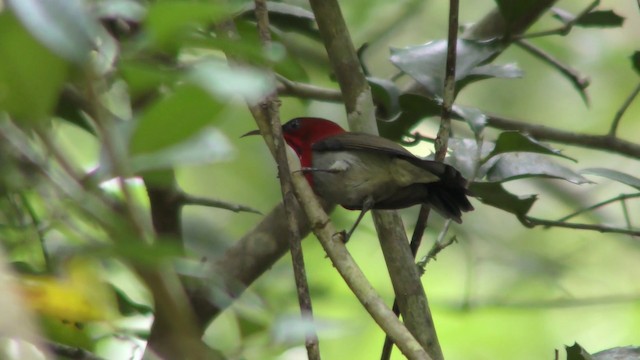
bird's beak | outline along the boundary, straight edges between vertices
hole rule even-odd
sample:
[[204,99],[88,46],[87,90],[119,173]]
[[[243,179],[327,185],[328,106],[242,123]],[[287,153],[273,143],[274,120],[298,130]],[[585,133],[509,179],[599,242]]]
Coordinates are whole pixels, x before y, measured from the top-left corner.
[[259,130],[258,129],[248,132],[241,136],[241,138],[248,136],[259,135],[261,134]]

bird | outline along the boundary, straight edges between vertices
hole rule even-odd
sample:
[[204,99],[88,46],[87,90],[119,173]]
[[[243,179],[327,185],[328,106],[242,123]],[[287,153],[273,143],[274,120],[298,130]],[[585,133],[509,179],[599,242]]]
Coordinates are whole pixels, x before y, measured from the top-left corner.
[[453,166],[440,162],[418,158],[400,145],[388,139],[367,133],[346,131],[333,121],[316,117],[299,117],[290,120],[281,126],[285,142],[292,148],[299,158],[302,172],[316,194],[328,202],[340,205],[348,210],[361,210],[360,215],[345,238],[349,238],[366,212],[373,209],[400,209],[420,204],[426,205],[447,219],[462,223],[462,213],[474,210],[468,198],[471,194],[467,187],[467,180]]

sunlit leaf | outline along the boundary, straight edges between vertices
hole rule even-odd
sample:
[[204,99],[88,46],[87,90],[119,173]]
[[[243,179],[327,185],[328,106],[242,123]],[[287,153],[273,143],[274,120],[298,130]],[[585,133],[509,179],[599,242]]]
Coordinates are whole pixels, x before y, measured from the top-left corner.
[[216,129],[210,127],[206,127],[197,133],[181,142],[154,152],[135,155],[131,160],[131,165],[134,172],[138,173],[152,170],[169,169],[178,166],[183,166],[214,163],[223,160],[229,159],[233,149],[231,144],[227,137]]
[[603,350],[592,355],[595,360],[636,360],[640,358],[640,347],[628,346],[623,347],[619,347]]
[[501,182],[530,177],[545,177],[561,179],[577,184],[592,183],[590,181],[579,174],[559,164],[547,156],[534,153],[519,152],[517,153],[506,153],[495,156],[491,161],[486,164],[490,166],[487,172],[487,180]]
[[2,11],[0,15],[0,110],[6,111],[16,119],[25,120],[41,120],[47,117],[54,109],[60,91],[69,71],[69,64],[63,59],[53,53],[38,41],[32,37],[10,11]]
[[233,98],[242,97],[249,103],[256,103],[270,93],[274,89],[275,85],[265,73],[254,68],[246,67],[238,67],[230,68],[227,64],[211,61],[207,61],[194,65],[186,76],[187,80],[199,86],[207,91],[212,95],[223,98]]
[[224,106],[205,91],[192,85],[185,85],[179,87],[171,94],[164,98],[160,99],[143,113],[138,121],[138,125],[132,136],[129,148],[131,154],[136,155],[154,152],[179,143],[191,137],[208,125],[212,124]]
[[[404,72],[408,74],[421,84],[424,88],[435,96],[441,98],[443,93],[447,46],[447,40],[438,40],[421,45],[398,49],[392,48],[390,61]],[[457,43],[456,71],[455,80],[459,82],[470,76],[475,76],[476,80],[498,76],[512,77],[521,75],[519,71],[514,71],[513,66],[503,67],[494,66],[488,67],[481,66],[500,50],[501,45],[494,41],[484,41],[484,42],[460,39]]]
[[583,174],[588,174],[600,176],[616,181],[635,188],[640,191],[640,179],[625,173],[615,170],[603,168],[589,168],[579,171]]
[[190,33],[207,24],[212,24],[229,17],[233,14],[234,8],[221,2],[211,1],[205,2],[189,1],[170,0],[162,1],[152,2],[148,9],[147,17],[144,22],[145,27],[152,42],[159,47],[169,49],[180,46],[180,43],[186,34]]
[[94,42],[100,33],[100,27],[96,20],[87,12],[83,3],[79,0],[7,0],[7,3],[29,32],[52,51],[63,58],[77,62],[84,62],[88,57],[90,52],[94,47]]
[[493,151],[484,159],[488,159],[498,154],[514,152],[528,152],[559,156],[576,162],[576,160],[562,154],[559,150],[551,148],[550,146],[543,144],[530,136],[517,131],[503,131],[497,138]]
[[476,197],[485,204],[495,207],[513,214],[522,219],[529,211],[537,199],[537,195],[518,196],[509,192],[499,183],[475,182],[470,185],[470,190],[473,194]]

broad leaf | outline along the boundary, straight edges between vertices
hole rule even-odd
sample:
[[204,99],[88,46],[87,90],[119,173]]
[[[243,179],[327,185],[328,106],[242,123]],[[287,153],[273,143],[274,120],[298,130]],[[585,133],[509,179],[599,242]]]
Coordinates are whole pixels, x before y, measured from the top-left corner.
[[159,48],[171,50],[181,46],[181,42],[186,35],[208,24],[212,24],[216,22],[230,17],[234,11],[233,7],[219,2],[206,2],[188,1],[168,0],[163,1],[152,2],[148,9],[147,16],[145,20],[145,28],[152,43]]
[[485,161],[496,155],[503,153],[518,152],[527,152],[558,156],[577,162],[576,160],[562,154],[559,150],[551,148],[550,146],[543,144],[526,134],[516,131],[505,131],[500,134],[496,142],[493,151],[485,158]]
[[40,41],[53,52],[66,59],[81,63],[88,59],[90,52],[94,47],[94,40],[101,35],[99,23],[86,11],[84,4],[79,0],[8,0],[7,3],[11,9],[33,36]]
[[482,202],[486,204],[500,209],[516,215],[520,219],[524,218],[531,208],[534,203],[537,199],[537,195],[530,195],[521,197],[513,194],[505,190],[501,183],[473,182],[470,187],[470,190],[474,196],[478,198]]
[[59,93],[67,76],[70,65],[62,58],[55,54],[31,36],[10,11],[0,11],[0,87],[2,94],[0,98],[0,111],[7,111],[14,119],[34,121],[45,119],[51,114],[56,104]]
[[477,108],[473,107],[458,105],[454,105],[452,109],[455,114],[466,121],[470,128],[476,135],[481,133],[485,126],[487,121],[487,117],[482,111]]
[[623,347],[619,347],[603,350],[592,355],[595,360],[636,360],[640,358],[640,347],[628,346]]
[[391,81],[384,79],[372,77],[368,77],[367,80],[369,83],[374,101],[376,105],[377,116],[378,115],[384,119],[389,119],[396,116],[400,110],[400,106],[399,102],[400,92],[396,85]]
[[616,14],[611,10],[604,10],[602,11],[593,11],[579,18],[576,24],[577,26],[588,27],[621,27],[624,21],[624,18]]
[[232,145],[225,135],[215,128],[207,127],[197,133],[181,142],[154,152],[134,155],[131,160],[132,170],[136,173],[146,172],[153,170],[171,169],[180,166],[207,164],[229,159],[233,149]]
[[155,152],[186,140],[197,133],[206,126],[212,124],[224,106],[203,90],[192,85],[185,85],[179,87],[170,95],[157,101],[142,114],[130,142],[129,150],[131,154],[135,155]]
[[485,174],[487,166],[483,166],[476,171],[479,160],[487,156],[493,147],[493,143],[487,142],[483,142],[481,152],[482,153],[478,154],[478,145],[475,140],[467,138],[449,138],[449,155],[444,161],[453,166],[462,173],[465,178],[470,179],[475,175],[479,179],[483,178]]
[[635,189],[640,190],[640,179],[622,172],[610,169],[602,168],[589,168],[581,171],[582,174],[588,174],[600,176],[616,181],[635,188]]
[[392,120],[388,121],[378,121],[378,128],[381,136],[397,141],[402,140],[404,136],[408,135],[411,129],[415,127],[418,122],[426,117],[439,115],[441,112],[441,105],[436,101],[420,95],[412,94],[402,94],[399,98],[399,102],[401,111],[400,115]]
[[516,153],[506,153],[495,156],[486,165],[491,166],[487,171],[487,180],[494,182],[503,182],[522,178],[533,177],[545,177],[562,179],[577,184],[592,183],[590,181],[579,174],[565,167],[560,165],[552,159],[546,156],[533,153],[520,152]]
[[[415,79],[428,91],[436,97],[441,98],[443,93],[447,46],[447,40],[437,40],[426,44],[399,49],[392,48],[390,60],[400,69]],[[482,66],[494,55],[500,51],[500,43],[493,41],[484,41],[484,42],[460,39],[457,43],[456,73],[455,78],[457,83],[473,75],[476,80],[498,76],[511,77],[521,76],[521,72],[516,72],[511,68],[499,71],[495,66],[489,67]],[[469,82],[459,83],[458,90]]]

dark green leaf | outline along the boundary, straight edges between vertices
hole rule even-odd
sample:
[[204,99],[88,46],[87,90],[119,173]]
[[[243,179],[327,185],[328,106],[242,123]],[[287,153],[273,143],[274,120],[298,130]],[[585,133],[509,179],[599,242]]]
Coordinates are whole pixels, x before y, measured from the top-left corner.
[[576,160],[560,153],[560,151],[552,148],[547,145],[543,144],[526,134],[521,133],[517,131],[505,131],[500,134],[496,142],[493,150],[485,159],[485,161],[494,156],[502,153],[519,152],[528,152],[559,156],[576,162]]
[[94,40],[104,34],[96,20],[86,11],[83,3],[78,0],[8,0],[7,4],[33,36],[40,41],[53,52],[66,59],[81,63],[88,59],[90,52],[94,47]]
[[470,185],[470,192],[482,202],[486,204],[500,209],[516,215],[520,219],[524,217],[529,211],[534,203],[537,199],[537,195],[530,195],[523,197],[517,196],[505,190],[500,183],[475,182]]
[[384,79],[372,77],[368,77],[367,79],[370,85],[373,98],[376,105],[377,116],[387,120],[397,115],[400,110],[400,106],[399,102],[400,92],[396,85],[391,81]]
[[596,360],[589,353],[576,342],[574,345],[570,346],[565,346],[567,354],[567,360]]
[[217,101],[205,91],[192,85],[185,85],[179,87],[171,94],[164,98],[158,100],[143,113],[138,121],[138,125],[132,136],[129,148],[131,154],[136,155],[150,153],[175,145],[193,136],[206,126],[212,124],[224,106]]
[[378,128],[381,135],[387,138],[397,141],[402,140],[419,121],[427,117],[432,116],[439,115],[441,111],[441,107],[437,101],[428,98],[424,96],[413,94],[402,94],[399,98],[399,102],[401,111],[400,116],[390,121],[378,121]]
[[632,65],[633,69],[639,74],[640,74],[640,51],[635,51],[631,57]]
[[[409,47],[401,49],[391,49],[391,60],[399,69],[408,74],[425,87],[425,89],[435,96],[441,98],[443,93],[447,46],[447,40],[438,40],[422,45]],[[499,76],[512,77],[521,75],[520,71],[515,71],[514,66],[500,67],[493,66],[489,67],[481,66],[500,50],[500,44],[494,41],[486,41],[458,40],[457,47],[456,72],[455,78],[458,83],[458,91],[465,85],[472,81]],[[471,76],[471,79],[466,79]]]
[[635,188],[640,191],[640,179],[622,172],[610,169],[602,168],[589,168],[581,171],[582,174],[588,174],[600,176],[616,181]]
[[[291,31],[306,35],[319,40],[320,36],[316,25],[315,18],[312,12],[298,6],[293,5],[280,2],[267,1],[267,7],[269,14],[269,19],[270,25],[285,31]],[[250,19],[255,20],[255,4],[252,2],[247,5],[245,9],[240,15]]]
[[498,155],[488,162],[487,181],[503,182],[522,178],[533,177],[545,177],[562,179],[577,184],[592,183],[590,181],[579,174],[565,167],[558,164],[552,159],[546,156],[533,153],[520,152],[516,153],[507,153]]
[[579,18],[576,24],[577,26],[588,27],[621,27],[624,21],[624,18],[616,14],[611,10],[606,10],[604,11],[593,11]]
[[116,296],[119,311],[121,315],[128,316],[138,314],[148,314],[152,313],[153,309],[149,305],[137,303],[132,300],[126,293],[117,287],[111,286]]
[[169,68],[158,66],[152,63],[147,63],[135,61],[122,61],[118,68],[122,77],[127,83],[130,96],[133,100],[150,92],[156,92],[162,85],[171,86],[179,79],[180,72]]
[[0,19],[0,110],[6,111],[16,119],[34,121],[43,119],[49,116],[55,107],[59,93],[67,76],[69,69],[69,64],[59,56],[53,53],[38,41],[32,37],[10,11],[1,11]]

